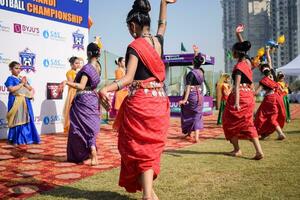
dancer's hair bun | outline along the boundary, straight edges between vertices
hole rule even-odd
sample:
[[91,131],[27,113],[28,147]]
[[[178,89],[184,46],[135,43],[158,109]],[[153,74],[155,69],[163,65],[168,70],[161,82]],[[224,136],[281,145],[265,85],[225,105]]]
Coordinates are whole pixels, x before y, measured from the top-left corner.
[[132,8],[134,11],[147,13],[150,12],[151,8],[151,6],[148,0],[135,0],[133,5]]

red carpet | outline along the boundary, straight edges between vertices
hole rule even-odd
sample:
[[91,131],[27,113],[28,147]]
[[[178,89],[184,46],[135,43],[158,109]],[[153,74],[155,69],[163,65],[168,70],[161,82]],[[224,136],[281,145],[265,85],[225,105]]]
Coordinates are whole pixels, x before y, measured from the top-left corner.
[[[67,136],[62,134],[41,135],[42,144],[36,145],[23,145],[16,147],[6,144],[6,140],[0,140],[0,199],[20,199],[27,198],[37,193],[48,190],[58,186],[66,185],[99,172],[120,166],[120,157],[117,148],[117,140],[116,133],[112,132],[110,125],[102,125],[100,134],[97,140],[97,145],[99,149],[99,156],[100,164],[96,166],[81,165],[65,162],[66,158],[66,150]],[[175,149],[194,144],[193,142],[182,138],[179,118],[174,118],[171,121],[166,149]],[[208,138],[212,138],[222,134],[222,129],[214,124],[216,123],[215,117],[205,117],[205,130],[202,132],[200,140],[204,140]]]
[[[38,145],[24,145],[16,147],[6,144],[6,140],[0,140],[0,199],[20,199],[27,198],[33,195],[59,186],[66,185],[97,173],[120,166],[120,159],[117,147],[117,140],[116,133],[112,132],[110,125],[102,125],[100,134],[97,141],[97,145],[99,149],[99,156],[100,164],[97,166],[77,165],[72,163],[65,162],[66,158],[66,147],[67,137],[63,134],[41,135],[42,143]],[[173,118],[169,129],[166,149],[176,149],[191,145],[194,143],[182,138],[179,118]],[[223,133],[222,127],[216,127],[216,116],[205,117],[205,129],[201,132],[200,141],[210,138],[213,138]],[[293,104],[291,107],[292,120],[300,117],[300,105]]]

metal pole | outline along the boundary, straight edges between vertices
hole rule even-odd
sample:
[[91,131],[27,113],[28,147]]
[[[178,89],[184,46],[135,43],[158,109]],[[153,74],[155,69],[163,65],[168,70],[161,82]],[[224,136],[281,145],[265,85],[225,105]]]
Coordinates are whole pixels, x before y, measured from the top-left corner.
[[[107,78],[108,80],[107,73],[107,52],[108,51],[104,50],[104,63],[105,73],[104,74],[105,84],[106,86],[108,81]],[[106,120],[105,120],[108,125],[108,123],[109,115],[107,110],[106,112]]]
[[108,51],[104,50],[104,62],[105,72],[104,72],[105,86],[107,83],[107,78],[108,80],[107,73],[107,52]]
[[213,69],[212,80],[212,95],[211,95],[214,99],[214,89],[215,87],[214,80],[215,66],[216,65],[213,65]]

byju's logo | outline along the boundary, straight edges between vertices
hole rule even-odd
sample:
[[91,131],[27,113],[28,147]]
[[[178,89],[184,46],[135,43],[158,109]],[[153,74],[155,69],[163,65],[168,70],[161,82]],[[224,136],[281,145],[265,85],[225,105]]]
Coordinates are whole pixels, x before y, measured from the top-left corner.
[[14,26],[14,31],[15,33],[19,33],[22,34],[20,33],[28,34],[36,36],[38,36],[40,32],[38,27],[30,26],[22,24],[15,23],[13,24]]
[[19,55],[20,60],[21,64],[21,70],[26,72],[29,73],[30,71],[35,72],[36,70],[34,64],[35,66],[35,62],[36,54],[35,54],[28,49],[30,48],[26,48],[25,50],[20,52]]
[[67,38],[63,37],[61,32],[54,31],[50,30],[44,30],[43,33],[43,37],[46,39],[54,40],[59,41],[65,41],[66,39]]
[[80,30],[79,29],[71,35],[73,35],[73,49],[82,50],[84,50],[84,45],[83,47],[84,39],[84,34],[80,33]]
[[22,31],[21,24],[18,24],[14,23],[14,32],[17,33],[21,33]]
[[66,63],[62,62],[63,61],[59,59],[49,58],[45,58],[43,61],[43,66],[47,68],[49,67],[50,68],[64,68],[66,67]]

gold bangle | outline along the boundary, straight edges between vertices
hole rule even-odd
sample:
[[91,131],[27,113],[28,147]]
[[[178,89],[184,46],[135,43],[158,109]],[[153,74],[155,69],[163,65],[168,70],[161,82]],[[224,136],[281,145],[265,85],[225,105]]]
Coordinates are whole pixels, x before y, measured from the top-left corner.
[[114,81],[117,85],[117,91],[121,90],[122,88],[122,84],[121,80],[116,80]]
[[167,23],[166,19],[159,19],[158,22],[159,25],[164,24],[166,25]]

